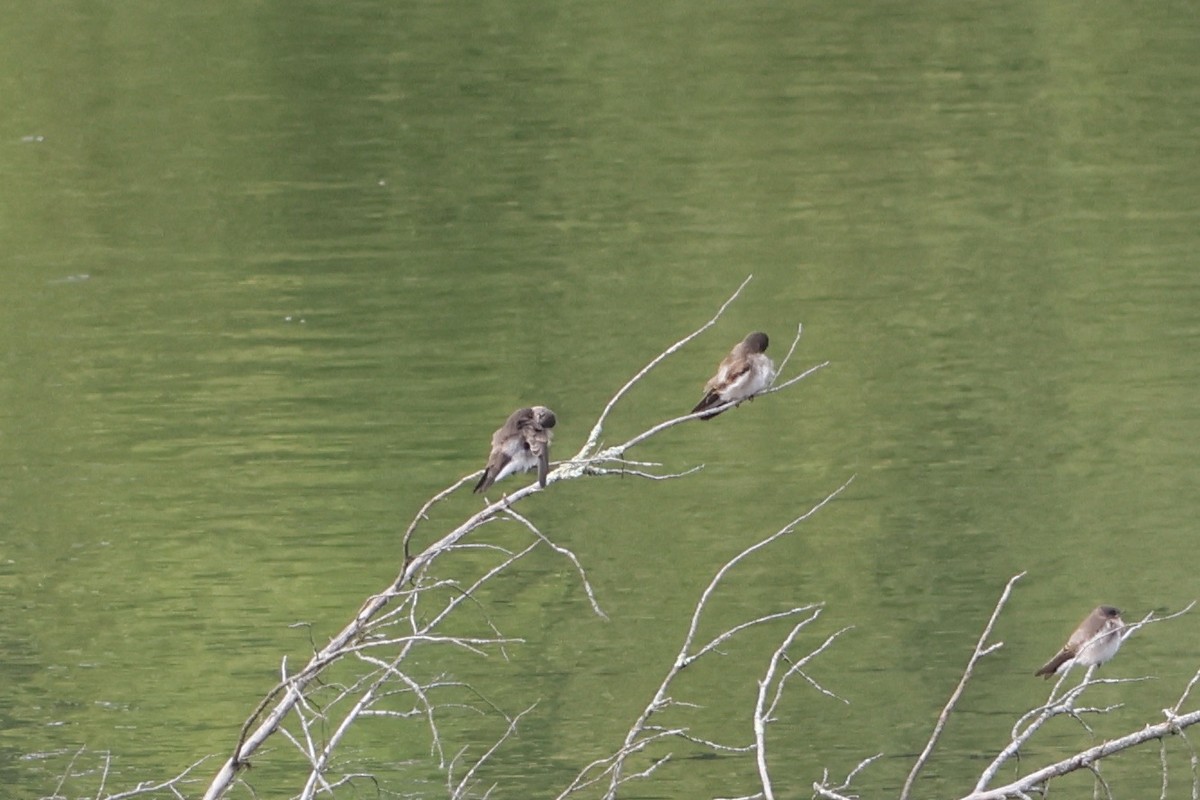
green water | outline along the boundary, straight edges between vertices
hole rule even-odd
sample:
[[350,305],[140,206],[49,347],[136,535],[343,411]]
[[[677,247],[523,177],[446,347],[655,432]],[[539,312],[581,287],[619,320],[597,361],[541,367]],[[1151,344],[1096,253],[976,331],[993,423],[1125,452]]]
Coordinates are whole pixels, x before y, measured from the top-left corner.
[[[48,796],[66,772],[69,797],[96,793],[102,753],[112,753],[110,791],[169,776],[208,753],[197,796],[287,657],[296,666],[400,570],[399,535],[425,498],[483,464],[491,433],[516,406],[543,402],[559,414],[555,456],[574,453],[609,396],[652,356],[708,319],[749,273],[756,276],[716,328],[653,373],[617,412],[605,434],[613,442],[691,408],[720,357],[750,329],[769,331],[777,360],[803,322],[793,369],[833,362],[801,384],[709,422],[672,429],[630,455],[701,473],[667,484],[615,477],[556,484],[522,509],[583,562],[611,622],[592,616],[571,565],[545,550],[524,561],[488,595],[487,614],[524,644],[490,660],[455,655],[428,667],[466,678],[510,714],[539,702],[481,777],[501,797],[554,797],[585,764],[614,750],[677,651],[691,605],[718,565],[857,475],[849,490],[796,533],[735,572],[707,630],[806,601],[828,604],[806,643],[854,626],[810,671],[849,706],[793,684],[769,739],[779,797],[806,797],[825,766],[840,775],[869,754],[887,754],[861,778],[863,796],[895,796],[1008,577],[1028,569],[995,635],[1007,645],[982,666],[919,795],[963,794],[1020,713],[1046,696],[1031,675],[1092,605],[1113,602],[1134,618],[1195,599],[1200,435],[1200,153],[1200,15],[1182,5],[1105,3],[387,3],[365,0],[334,5],[12,3],[0,36],[3,267],[0,278],[0,770],[8,797]],[[683,676],[673,696],[704,708],[671,716],[706,738],[749,743],[748,703],[782,628],[750,634]],[[1194,615],[1131,640],[1108,672],[1160,680],[1105,691],[1126,710],[1093,723],[1100,739],[1158,720],[1196,668]],[[445,797],[444,775],[428,765],[429,736],[417,722],[371,721],[349,751],[380,778],[382,796]],[[736,796],[754,791],[753,762],[678,748],[675,761],[628,797]],[[300,789],[278,741],[246,777],[262,797],[289,796]],[[448,745],[485,749],[504,728],[501,720],[464,713],[445,722]],[[1157,786],[1157,749],[1105,772],[1119,797]],[[1066,755],[1093,740],[1065,724],[1034,742],[1025,759]],[[479,507],[467,494],[450,499],[432,525],[455,523]]]

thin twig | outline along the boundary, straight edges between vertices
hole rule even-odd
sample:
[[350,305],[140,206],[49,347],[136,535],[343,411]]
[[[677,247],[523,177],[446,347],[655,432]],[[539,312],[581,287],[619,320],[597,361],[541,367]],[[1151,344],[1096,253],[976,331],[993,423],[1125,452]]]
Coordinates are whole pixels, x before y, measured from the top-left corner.
[[823,643],[805,656],[792,664],[778,683],[776,691],[771,703],[767,710],[767,717],[772,718],[781,699],[786,681],[794,674],[799,674],[808,684],[821,693],[844,704],[849,705],[849,701],[828,690],[806,673],[801,670],[807,663],[830,647],[836,639],[853,628],[853,626],[846,626],[828,636]]
[[822,610],[817,607],[809,617],[794,625],[782,643],[773,653],[768,662],[766,673],[760,681],[753,714],[753,725],[755,737],[755,750],[756,764],[764,800],[774,800],[774,792],[767,764],[766,739],[766,727],[770,720],[766,709],[768,693],[773,682],[775,674],[786,651],[804,627],[817,618]]
[[428,519],[428,512],[432,506],[443,500],[456,491],[462,486],[479,477],[480,470],[461,478],[455,483],[431,497],[419,510],[404,533],[402,538],[404,559],[407,563],[410,557],[410,539],[421,521]]
[[[701,618],[711,597],[728,573],[745,558],[795,530],[798,525],[809,518],[843,492],[855,478],[852,477],[807,511],[776,532],[745,548],[719,568],[702,593],[693,610],[692,618],[674,664],[667,672],[654,695],[627,733],[623,744],[609,767],[609,788],[605,795],[606,800],[610,800],[615,797],[619,786],[628,778],[621,773],[628,753],[634,752],[634,746],[652,715],[667,705],[667,692],[679,672],[705,653],[712,651],[713,644],[729,637],[721,633],[696,655],[691,653]],[[795,610],[772,616],[776,618],[793,614]],[[739,630],[747,628],[750,623],[736,626]]]
[[1177,715],[1184,702],[1187,700],[1190,693],[1200,679],[1200,669],[1193,676],[1185,688],[1176,704],[1172,707],[1171,712]]
[[496,751],[503,743],[515,733],[517,724],[523,717],[534,709],[538,704],[534,703],[516,715],[511,719],[505,732],[468,770],[452,793],[451,800],[459,800],[464,797],[470,782],[476,772]]
[[176,787],[183,782],[188,775],[196,768],[210,759],[210,756],[204,756],[193,763],[172,778],[158,783],[146,782],[141,783],[133,789],[106,796],[103,800],[121,800],[162,791],[166,789],[178,793]]
[[814,796],[824,798],[828,800],[857,800],[857,798],[847,796],[841,793],[847,790],[857,775],[877,760],[883,757],[884,753],[878,753],[859,762],[848,774],[843,783],[837,786],[830,786],[828,770],[824,773],[822,781],[813,783]]
[[720,307],[710,320],[690,334],[679,340],[653,359],[613,395],[599,415],[585,443],[574,459],[584,459],[592,452],[598,443],[608,416],[616,405],[632,387],[661,362],[716,323],[732,303],[737,299],[754,276],[749,275],[738,288]]
[[527,518],[510,508],[505,513],[522,524],[549,547],[572,562],[576,569],[587,596],[595,614],[606,621],[610,620],[598,603],[592,586],[582,565],[575,554],[569,549],[561,546],[552,541],[547,537]]
[[72,772],[75,764],[80,755],[86,750],[82,746],[74,754],[68,763],[66,769],[60,779],[52,795],[55,798],[62,797],[62,789]]
[[918,775],[930,757],[948,722],[949,718],[962,695],[968,682],[973,674],[976,663],[983,657],[998,648],[1002,643],[987,647],[986,643],[999,617],[1011,594],[1013,587],[1026,573],[1024,571],[1009,579],[979,639],[957,686],[939,715],[933,731],[923,750],[914,764],[903,786],[899,800],[907,800]]

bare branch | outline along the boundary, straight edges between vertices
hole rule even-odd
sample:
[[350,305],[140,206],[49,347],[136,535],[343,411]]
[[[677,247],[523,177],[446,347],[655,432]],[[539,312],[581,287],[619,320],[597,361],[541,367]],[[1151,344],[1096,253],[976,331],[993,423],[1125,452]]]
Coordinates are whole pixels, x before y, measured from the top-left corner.
[[575,554],[571,550],[556,544],[544,535],[530,520],[510,508],[505,512],[529,529],[532,533],[553,550],[567,558],[574,564],[593,610],[597,615],[606,621],[609,619],[597,602],[594,591],[585,571]]
[[685,665],[690,662],[687,653],[695,637],[701,616],[710,598],[727,573],[735,566],[747,557],[793,531],[799,524],[805,521],[843,492],[854,480],[853,476],[802,515],[796,518],[775,533],[744,549],[721,567],[704,590],[693,612],[692,620],[677,662]]
[[661,362],[679,350],[717,322],[727,309],[738,297],[752,279],[752,275],[746,278],[738,288],[721,306],[710,320],[690,334],[679,340],[653,359],[613,395],[598,417],[585,443],[573,460],[582,460],[587,458],[597,446],[608,416],[619,401],[632,387]]
[[620,477],[633,476],[655,481],[676,479],[688,476],[703,469],[703,465],[698,465],[681,472],[662,474],[649,473],[641,470],[624,468],[612,469],[593,466],[589,463],[582,472],[586,474],[600,476],[616,475]]
[[778,366],[777,370],[777,374],[782,374],[785,370],[797,347],[801,338],[803,331],[803,324],[798,322],[796,333],[790,346],[787,353]]
[[476,472],[462,477],[455,483],[430,498],[420,509],[404,533],[402,540],[405,559],[406,563],[410,557],[410,540],[420,522],[428,519],[427,515],[432,506],[440,502],[463,486],[474,480],[477,480],[481,472]]
[[[1164,710],[1167,721],[1083,752],[1030,774],[999,789],[987,790],[987,786],[998,772],[1047,721],[1055,716],[1066,715],[1076,720],[1090,733],[1091,729],[1080,715],[1087,713],[1106,713],[1120,707],[1120,704],[1102,708],[1078,707],[1078,700],[1089,687],[1099,684],[1122,684],[1142,681],[1146,678],[1126,678],[1092,679],[1096,666],[1089,667],[1080,683],[1059,694],[1067,673],[1063,673],[1055,684],[1046,703],[1024,714],[1013,727],[1011,740],[981,774],[970,797],[974,800],[995,797],[1013,797],[1039,790],[1047,780],[1081,768],[1090,768],[1094,762],[1115,752],[1161,737],[1161,733],[1151,733],[1161,727],[1171,733],[1182,734],[1182,730],[1200,717],[1179,716],[1172,711]],[[1150,613],[1123,634],[1123,640],[1146,625],[1178,618],[1195,607],[1193,602],[1179,612],[1160,618]],[[1170,726],[1179,721],[1183,721],[1175,730]],[[1180,699],[1180,704],[1190,688],[1190,684]]]
[[54,791],[50,797],[57,798],[63,797],[62,791],[63,787],[70,776],[79,757],[85,752],[85,748],[80,747],[73,755],[69,762]]
[[1087,768],[1092,774],[1098,786],[1103,789],[1107,800],[1114,800],[1111,789],[1108,784],[1104,779],[1101,773],[1100,763],[1096,762],[1087,766]]
[[[478,471],[459,479],[424,502],[402,534],[403,564],[388,588],[366,599],[351,621],[314,652],[299,672],[284,674],[244,723],[231,753],[208,787],[204,800],[216,800],[226,792],[250,758],[280,728],[289,714],[296,711],[299,730],[295,742],[311,766],[303,797],[341,781],[326,778],[334,752],[352,723],[361,716],[383,714],[408,719],[420,713],[430,726],[439,763],[446,764],[444,746],[434,722],[436,705],[427,688],[401,664],[418,648],[447,644],[480,655],[522,640],[501,635],[485,613],[484,619],[496,636],[442,636],[436,629],[468,601],[474,603],[477,590],[542,543],[572,562],[594,612],[606,619],[583,565],[572,551],[556,543],[514,507],[527,496],[544,490],[536,481],[492,501],[485,499],[483,507],[421,549],[413,546],[414,538],[435,507],[479,477]],[[697,418],[692,413],[659,422],[624,442],[598,451],[601,434],[612,412],[634,386],[658,365],[715,324],[749,284],[750,276],[723,303],[709,321],[661,352],[621,387],[601,410],[577,456],[555,466],[546,483],[589,475],[623,474],[655,481],[685,477],[702,467],[659,472],[661,465],[627,460],[626,452],[668,428]],[[369,680],[353,681],[321,709],[309,703],[308,697],[324,692],[316,679],[331,665],[350,655],[379,671]],[[461,588],[459,580],[427,578],[432,565],[466,549],[499,553],[500,561]],[[665,734],[648,725],[649,715],[666,706],[665,695],[652,702],[606,770],[619,784],[625,759]],[[480,529],[507,516],[525,526],[537,540],[517,553],[478,537]],[[798,610],[764,615],[725,632],[694,654],[691,649],[696,633],[697,612],[673,674],[745,628],[803,612]],[[398,684],[417,699],[417,709],[403,713],[375,709],[377,701],[392,694]],[[333,704],[345,709],[347,700],[353,700],[337,724],[318,738],[312,726],[329,724]],[[782,365],[786,366],[795,351],[804,328],[800,326]],[[675,735],[706,746],[720,746],[682,731]],[[769,391],[778,391],[821,368],[824,363]],[[760,547],[790,531],[806,514],[766,541]],[[368,656],[387,648],[396,651],[390,659]],[[723,571],[701,599],[700,608],[706,603]],[[384,632],[383,626],[401,625],[401,632]],[[750,548],[727,566],[726,570],[755,549]],[[660,760],[641,774],[652,773],[665,760]],[[814,513],[846,485],[809,512]]]
[[[598,784],[610,775],[617,762],[644,750],[651,744],[657,741],[686,733],[683,729],[658,729],[628,745],[624,746],[614,754],[594,761],[585,766],[567,788],[557,796],[556,800],[560,800],[585,788]],[[598,773],[589,778],[589,774],[602,767]]]
[[686,667],[708,653],[718,648],[721,644],[747,628],[753,627],[768,622],[789,617],[815,609],[816,613],[811,619],[818,615],[821,607],[818,603],[794,608],[785,611],[764,615],[739,624],[722,632],[693,654],[685,657],[678,663],[681,668]]
[[918,775],[929,758],[942,734],[949,719],[974,671],[975,666],[981,658],[995,650],[998,644],[987,648],[986,643],[999,617],[1011,594],[1013,585],[1027,573],[1022,572],[1010,578],[994,608],[991,616],[983,631],[969,660],[958,685],[940,714],[928,742],[916,761],[905,782],[900,795],[900,800],[907,800]]
[[824,361],[809,368],[798,375],[782,383],[777,383],[759,393],[757,396],[772,394],[784,390],[808,377],[817,371],[830,365],[830,361]]
[[99,787],[97,792],[97,796],[103,795],[104,791],[104,786],[108,777],[111,766],[111,753],[105,751],[104,756],[104,764]]
[[[209,760],[210,756],[205,756],[194,762],[172,778],[159,782],[142,782],[132,789],[114,794],[104,795],[104,800],[126,800],[134,797],[151,794],[165,790],[170,791],[182,797],[178,787],[185,782],[189,774],[197,767]],[[106,776],[110,765],[110,755],[106,753],[105,768]]]
[[[801,659],[792,664],[778,683],[775,695],[766,713],[768,719],[773,718],[787,680],[794,674],[799,674],[811,686],[819,692],[831,698],[849,705],[849,701],[826,689],[806,673],[801,670],[807,663],[827,649],[838,637],[850,630],[854,626],[847,626],[829,635],[823,643]],[[784,660],[788,660],[782,646],[778,651]]]
[[1167,800],[1167,795],[1169,782],[1168,777],[1169,773],[1167,761],[1167,750],[1165,740],[1159,740],[1159,750],[1161,769],[1161,783],[1160,800]]
[[[628,450],[655,435],[678,425],[735,407],[743,400],[731,400],[698,412],[681,415],[657,424],[619,445],[610,446],[592,456],[583,463],[605,462],[619,458]],[[825,361],[808,369],[799,375],[781,384],[775,385],[758,393],[755,397],[781,391],[795,384],[828,365],[832,362]],[[578,461],[578,456],[572,461]]]
[[1120,738],[1105,742],[1030,773],[1011,783],[992,789],[977,789],[961,800],[1000,800],[1038,791],[1049,780],[1079,769],[1087,767],[1106,757],[1142,744],[1174,734],[1200,722],[1200,711],[1195,711],[1143,729]]
[[[732,754],[741,754],[754,751],[754,745],[727,745],[708,739],[696,736],[690,733],[685,729],[669,729],[661,726],[647,725],[645,729],[649,731],[669,731],[672,736],[712,750],[716,752],[722,752]],[[694,704],[680,703],[671,703],[676,706],[694,707]]]
[[774,793],[766,759],[766,727],[770,720],[766,710],[767,696],[780,662],[784,658],[784,654],[804,627],[819,616],[821,609],[817,608],[812,615],[793,626],[781,645],[776,649],[769,660],[766,673],[760,681],[754,710],[753,725],[755,736],[756,762],[764,800],[774,800]]
[[813,784],[814,796],[831,800],[857,800],[857,797],[843,794],[850,786],[859,773],[884,755],[883,753],[878,753],[859,762],[848,774],[846,778],[841,784],[834,786],[829,785],[830,777],[826,769],[822,780]]
[[1193,688],[1200,680],[1200,669],[1193,676],[1185,688],[1175,706],[1170,710],[1169,715],[1173,715],[1177,714]]
[[451,800],[459,800],[464,797],[471,781],[476,772],[495,752],[503,743],[515,733],[517,724],[522,718],[536,707],[536,702],[509,720],[508,727],[504,733],[468,770],[456,787],[451,785]]
[[[745,548],[720,567],[703,591],[694,608],[691,621],[678,654],[652,698],[628,731],[622,745],[612,757],[588,765],[559,797],[565,797],[583,787],[597,782],[602,776],[607,775],[609,785],[605,797],[614,798],[620,786],[636,776],[624,774],[625,763],[630,756],[642,750],[648,742],[663,735],[661,730],[653,728],[649,722],[654,715],[674,704],[668,697],[668,689],[681,671],[737,633],[750,627],[772,620],[785,618],[819,607],[814,605],[796,608],[773,614],[764,615],[734,626],[719,634],[698,650],[692,651],[701,618],[716,589],[732,568],[749,556],[789,533],[835,498],[852,482],[852,477],[802,515],[794,519],[776,532]],[[605,767],[600,777],[588,778],[588,773],[600,764]]]

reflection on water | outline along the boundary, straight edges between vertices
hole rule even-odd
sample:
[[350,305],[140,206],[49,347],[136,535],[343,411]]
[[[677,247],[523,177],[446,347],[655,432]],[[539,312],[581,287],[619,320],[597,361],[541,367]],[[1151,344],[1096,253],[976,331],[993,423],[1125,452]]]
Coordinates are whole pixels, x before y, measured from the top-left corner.
[[[856,626],[813,665],[813,676],[850,705],[793,686],[771,740],[791,788],[883,750],[865,785],[899,786],[1007,578],[1028,569],[996,633],[1007,645],[980,668],[930,784],[959,790],[1044,689],[1029,676],[1087,609],[1106,601],[1139,615],[1191,600],[1190,525],[1196,516],[1197,236],[1196,90],[1189,71],[1197,21],[1109,4],[1011,15],[1010,9],[666,4],[650,11],[536,5],[394,7],[367,0],[338,8],[236,13],[148,6],[16,14],[4,37],[10,100],[0,418],[0,589],[7,612],[0,734],[6,783],[31,796],[46,794],[78,747],[116,754],[110,786],[167,776],[205,753],[223,753],[288,656],[292,664],[321,642],[399,570],[398,535],[423,499],[482,464],[496,419],[522,404],[543,403],[560,413],[555,453],[573,452],[609,395],[646,361],[704,320],[749,272],[756,278],[716,328],[650,375],[609,424],[612,440],[690,408],[713,365],[746,331],[764,329],[780,344],[804,322],[797,364],[834,363],[796,388],[649,441],[635,457],[704,471],[673,483],[610,479],[556,485],[525,510],[585,563],[611,624],[591,616],[571,568],[546,551],[504,580],[492,612],[525,641],[503,664],[471,658],[448,665],[509,711],[540,703],[486,775],[512,796],[546,796],[616,745],[677,651],[691,604],[719,564],[857,475],[848,493],[762,557],[741,565],[713,612],[713,629],[762,610],[825,600],[820,637]],[[775,635],[764,631],[681,682],[679,699],[705,706],[678,721],[728,743],[747,743],[746,703]],[[1195,664],[1174,642],[1192,622],[1139,635],[1106,670],[1162,680],[1112,691],[1131,713],[1170,705]],[[752,791],[749,764],[682,753],[651,792],[677,797]],[[442,785],[422,730],[396,725],[358,745],[378,772]],[[449,501],[438,524],[462,519],[478,501],[465,495]],[[1030,750],[1063,754],[1085,743],[1067,732]],[[477,718],[447,719],[448,735],[471,742]],[[1126,715],[1096,724],[1099,737],[1140,727]],[[69,790],[95,791],[90,775]]]

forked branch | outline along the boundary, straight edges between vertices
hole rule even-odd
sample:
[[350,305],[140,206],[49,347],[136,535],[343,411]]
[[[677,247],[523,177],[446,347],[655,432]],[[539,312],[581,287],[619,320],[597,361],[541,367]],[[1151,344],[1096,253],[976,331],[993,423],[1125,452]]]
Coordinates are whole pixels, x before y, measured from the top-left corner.
[[[356,719],[380,713],[376,705],[397,686],[417,697],[419,714],[405,714],[404,718],[425,717],[434,731],[436,751],[441,752],[434,711],[438,704],[429,687],[402,667],[417,647],[457,646],[481,653],[517,640],[503,635],[488,621],[494,635],[479,637],[446,637],[435,630],[453,611],[476,596],[477,589],[542,544],[572,562],[595,614],[605,617],[583,565],[570,550],[555,542],[514,507],[527,497],[543,490],[535,481],[489,503],[420,549],[413,544],[434,507],[453,496],[479,476],[478,472],[459,479],[424,502],[402,535],[403,565],[394,580],[382,591],[367,598],[351,621],[314,653],[299,671],[284,675],[245,722],[229,757],[208,786],[204,800],[218,800],[230,787],[249,760],[294,713],[301,729],[292,739],[308,761],[309,776],[301,796],[310,796],[338,783],[325,777],[337,748]],[[749,283],[748,277],[707,322],[660,353],[620,388],[603,407],[578,455],[560,464],[548,475],[548,487],[558,481],[616,472],[657,480],[686,476],[700,467],[659,474],[625,458],[627,451],[667,429],[698,417],[693,414],[678,416],[657,423],[621,443],[597,451],[605,423],[623,398],[656,366],[714,325]],[[362,657],[385,647],[394,648],[392,657],[372,656],[361,661],[376,671],[354,682],[324,707],[307,701],[318,676],[348,656]],[[430,566],[470,546],[494,550],[501,562],[461,587],[459,581],[429,579]],[[520,524],[533,536],[530,546],[511,553],[495,544],[466,540],[482,527],[507,520]],[[821,363],[769,390],[777,393],[826,365]],[[332,731],[320,744],[308,732],[319,721]],[[331,706],[350,708],[336,723],[330,718]],[[430,611],[428,598],[444,597],[447,588],[454,594]],[[802,330],[799,326],[784,364],[794,352]],[[745,624],[760,624],[775,617],[770,615]],[[465,778],[452,793],[464,792]],[[403,633],[387,630],[392,626],[404,626]]]

